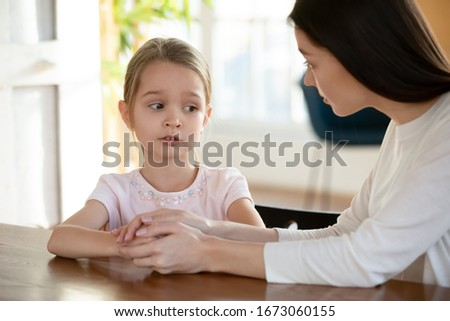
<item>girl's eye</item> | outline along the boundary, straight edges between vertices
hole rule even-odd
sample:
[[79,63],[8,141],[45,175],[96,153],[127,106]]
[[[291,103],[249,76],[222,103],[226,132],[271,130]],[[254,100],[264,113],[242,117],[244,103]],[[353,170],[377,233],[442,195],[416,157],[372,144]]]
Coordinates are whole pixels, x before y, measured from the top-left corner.
[[199,109],[195,106],[191,105],[187,106],[186,105],[183,109],[188,112],[193,113],[191,112],[195,112]]
[[161,103],[154,103],[149,105],[147,105],[151,108],[155,110],[159,110],[164,108],[164,105]]

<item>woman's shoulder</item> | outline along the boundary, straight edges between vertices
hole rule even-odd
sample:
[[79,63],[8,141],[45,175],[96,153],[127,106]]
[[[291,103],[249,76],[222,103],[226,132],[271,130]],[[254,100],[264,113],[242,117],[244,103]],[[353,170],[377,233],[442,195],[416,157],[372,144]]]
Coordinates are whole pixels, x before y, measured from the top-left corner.
[[444,117],[450,117],[450,91],[442,95],[441,95],[441,96],[436,103],[436,113],[438,113],[442,115],[447,115]]
[[450,134],[450,91],[441,96],[430,110],[430,115],[427,120],[428,120],[428,126],[430,129],[440,133],[443,135]]
[[434,103],[431,107],[418,117],[408,122],[399,125],[391,122],[386,132],[393,134],[394,129],[398,139],[404,140],[406,138],[422,140],[427,139],[427,140],[440,139],[444,135],[450,134],[450,91],[448,93],[441,95]]
[[450,114],[450,91],[449,91],[437,97],[433,98],[433,103],[430,108],[425,111],[420,117],[421,118],[426,118],[430,120],[442,117]]

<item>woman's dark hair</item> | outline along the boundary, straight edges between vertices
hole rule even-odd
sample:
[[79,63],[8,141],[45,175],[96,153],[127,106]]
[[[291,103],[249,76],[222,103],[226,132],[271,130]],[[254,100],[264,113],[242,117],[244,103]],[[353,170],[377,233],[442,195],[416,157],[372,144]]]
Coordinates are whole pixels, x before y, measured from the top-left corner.
[[329,50],[354,77],[371,90],[387,98],[403,102],[414,102],[425,101],[436,97],[450,90],[450,65],[433,36],[414,0],[297,0],[293,9],[289,16],[296,26],[306,33],[313,42]]

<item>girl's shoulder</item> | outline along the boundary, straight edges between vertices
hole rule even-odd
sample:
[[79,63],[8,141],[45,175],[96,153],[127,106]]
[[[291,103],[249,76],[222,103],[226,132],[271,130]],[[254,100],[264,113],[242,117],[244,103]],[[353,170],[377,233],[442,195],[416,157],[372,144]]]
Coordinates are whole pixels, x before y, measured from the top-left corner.
[[130,181],[131,182],[137,178],[135,177],[139,175],[139,169],[136,169],[129,172],[123,173],[110,173],[102,174],[99,179],[99,184],[103,183],[111,187],[115,187],[126,186],[130,185]]
[[203,165],[199,165],[199,174],[203,174],[210,177],[225,178],[241,177],[243,176],[239,170],[237,168],[233,167],[210,167]]
[[231,186],[241,185],[246,186],[247,184],[246,178],[244,176],[237,168],[231,167],[209,167],[202,165],[200,165],[198,176],[200,179],[205,181],[210,186],[215,186],[220,187],[225,189]]

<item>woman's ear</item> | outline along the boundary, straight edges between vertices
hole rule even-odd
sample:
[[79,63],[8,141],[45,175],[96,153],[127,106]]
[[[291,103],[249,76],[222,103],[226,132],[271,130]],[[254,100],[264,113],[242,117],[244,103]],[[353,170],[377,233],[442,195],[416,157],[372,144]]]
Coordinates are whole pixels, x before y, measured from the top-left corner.
[[128,105],[125,101],[119,99],[118,108],[121,115],[122,119],[128,128],[128,129],[132,130],[132,127],[130,113]]
[[212,107],[213,106],[209,105],[206,107],[205,116],[204,114],[203,124],[202,124],[204,128],[206,126],[212,114]]

